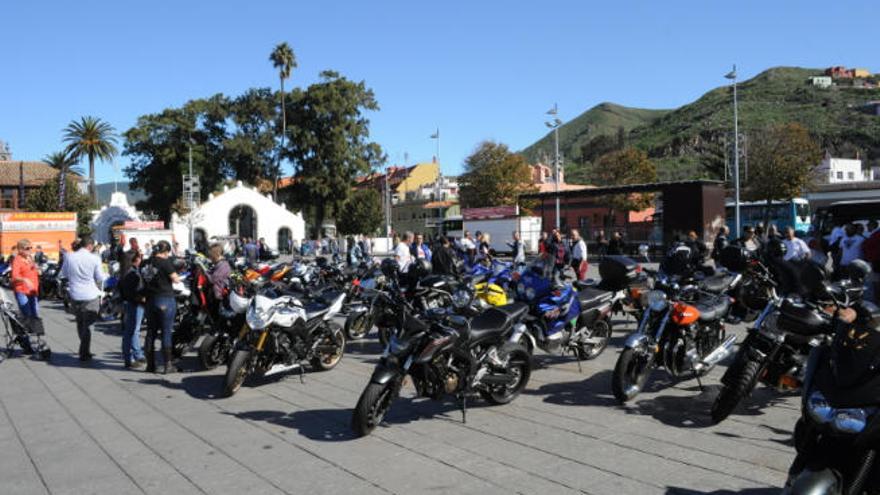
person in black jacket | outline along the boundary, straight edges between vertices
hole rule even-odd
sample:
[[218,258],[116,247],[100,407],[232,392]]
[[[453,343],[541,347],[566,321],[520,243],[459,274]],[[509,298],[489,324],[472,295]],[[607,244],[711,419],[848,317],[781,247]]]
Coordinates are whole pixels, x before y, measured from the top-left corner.
[[716,236],[713,243],[713,249],[711,257],[717,262],[718,262],[721,254],[725,247],[729,246],[729,229],[725,224],[719,228]]
[[432,256],[432,270],[434,274],[453,275],[458,275],[458,267],[455,254],[452,249],[449,239],[442,235],[439,239]]
[[140,340],[140,329],[144,314],[145,297],[143,291],[143,281],[139,269],[142,259],[142,254],[137,250],[124,253],[120,267],[121,278],[119,284],[120,295],[123,300],[124,311],[122,322],[122,352],[126,368],[138,369],[143,368],[146,362]]

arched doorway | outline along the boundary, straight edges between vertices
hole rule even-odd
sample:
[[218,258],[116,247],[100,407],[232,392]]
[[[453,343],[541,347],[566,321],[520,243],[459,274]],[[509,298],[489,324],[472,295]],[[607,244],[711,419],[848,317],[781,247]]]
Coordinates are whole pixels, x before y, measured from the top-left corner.
[[277,245],[279,252],[290,254],[289,242],[291,238],[291,230],[286,227],[281,227],[278,232],[278,243]]
[[231,209],[229,216],[229,231],[230,235],[234,235],[240,238],[247,237],[257,239],[257,218],[255,210],[251,207],[247,205],[238,205]]
[[200,228],[195,228],[193,232],[193,240],[194,244],[193,248],[198,252],[205,254],[207,253],[208,242],[207,241],[207,235],[204,229]]

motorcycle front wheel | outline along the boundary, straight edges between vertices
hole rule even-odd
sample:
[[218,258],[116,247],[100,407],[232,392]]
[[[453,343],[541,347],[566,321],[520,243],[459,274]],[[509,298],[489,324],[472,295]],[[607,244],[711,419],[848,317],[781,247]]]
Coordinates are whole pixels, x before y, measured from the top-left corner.
[[203,339],[199,346],[198,353],[199,360],[202,366],[206,370],[211,370],[227,361],[229,352],[229,347],[228,340],[216,335],[208,334]]
[[733,412],[740,402],[750,395],[756,384],[761,369],[761,365],[758,361],[747,360],[739,370],[739,372],[732,381],[732,386],[724,385],[713,403],[711,410],[712,423],[717,424],[724,420]]
[[638,352],[632,348],[627,348],[623,350],[618,359],[613,373],[612,382],[612,390],[615,397],[620,403],[624,403],[632,399],[639,394],[646,382],[651,370],[651,357],[645,352]]
[[359,340],[365,337],[373,327],[369,311],[351,313],[346,319],[345,324],[345,331],[347,336],[350,341]]
[[513,376],[513,381],[510,385],[493,386],[488,390],[481,391],[481,396],[491,404],[498,405],[506,404],[514,400],[526,386],[530,378],[531,366],[530,361],[531,357],[527,350],[522,346],[517,344],[505,344],[499,351],[499,358],[507,361],[506,373]]
[[357,436],[362,437],[370,434],[382,421],[389,410],[394,399],[394,380],[390,380],[383,384],[369,383],[362,393],[355,408],[352,419],[352,426],[353,430]]
[[227,370],[225,378],[224,392],[224,396],[230,397],[238,391],[247,377],[249,372],[249,363],[251,355],[251,350],[237,350],[233,355]]

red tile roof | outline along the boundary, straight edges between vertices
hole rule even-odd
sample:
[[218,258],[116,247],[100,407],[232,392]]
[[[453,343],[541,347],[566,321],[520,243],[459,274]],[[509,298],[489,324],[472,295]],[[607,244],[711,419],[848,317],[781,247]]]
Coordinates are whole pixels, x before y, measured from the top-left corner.
[[7,161],[0,161],[0,186],[18,186],[20,181],[20,166],[23,170],[24,182],[25,186],[40,186],[49,180],[56,178],[59,171],[43,162],[11,160]]

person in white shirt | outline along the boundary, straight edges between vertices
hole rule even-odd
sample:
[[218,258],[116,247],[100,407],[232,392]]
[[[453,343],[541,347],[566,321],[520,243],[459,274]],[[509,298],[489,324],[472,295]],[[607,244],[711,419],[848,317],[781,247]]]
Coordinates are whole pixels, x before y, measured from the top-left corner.
[[462,249],[467,255],[468,262],[473,263],[476,253],[476,244],[472,238],[470,231],[464,231],[464,237],[461,239],[460,244]]
[[521,239],[519,232],[513,231],[512,236],[513,242],[508,244],[511,248],[514,256],[513,261],[516,264],[520,264],[525,263],[526,258],[525,255],[525,247],[523,242]]
[[413,239],[413,232],[407,231],[404,236],[395,248],[395,258],[398,263],[400,273],[405,273],[407,272],[412,261],[412,256],[410,250],[410,245]]
[[855,225],[849,223],[846,227],[846,234],[840,242],[841,255],[840,262],[840,266],[847,266],[855,260],[862,258],[862,244],[865,239],[862,235],[858,234]]
[[811,251],[805,241],[795,236],[795,230],[790,226],[785,229],[785,239],[782,240],[786,247],[786,253],[784,257],[784,261],[800,261],[809,259],[811,255]]
[[588,256],[586,243],[581,237],[577,229],[572,229],[570,233],[571,243],[571,265],[577,275],[579,280],[583,280],[586,275],[586,270],[587,256]]

